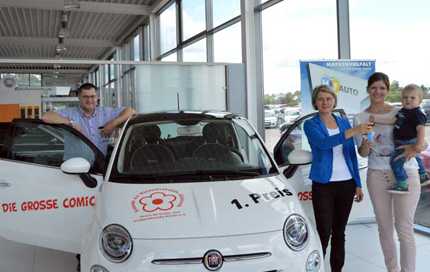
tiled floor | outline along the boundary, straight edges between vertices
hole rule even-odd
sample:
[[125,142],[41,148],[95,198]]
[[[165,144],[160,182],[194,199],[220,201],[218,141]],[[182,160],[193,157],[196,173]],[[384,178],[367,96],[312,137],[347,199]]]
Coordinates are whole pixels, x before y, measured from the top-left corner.
[[[378,233],[376,224],[356,224],[347,226],[346,240],[346,256],[345,265],[343,271],[348,272],[386,272],[383,256],[379,243]],[[426,272],[430,271],[430,236],[425,236],[416,232],[417,256],[416,272]],[[328,257],[326,263],[326,272],[330,272]]]

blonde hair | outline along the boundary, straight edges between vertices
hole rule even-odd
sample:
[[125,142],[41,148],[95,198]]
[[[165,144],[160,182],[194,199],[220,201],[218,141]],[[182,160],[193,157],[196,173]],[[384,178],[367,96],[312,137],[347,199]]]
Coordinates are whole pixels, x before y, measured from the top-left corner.
[[408,93],[414,91],[416,91],[417,92],[421,102],[423,99],[424,93],[422,89],[422,88],[415,84],[408,84],[402,89],[401,93],[402,97],[404,93]]
[[312,104],[314,109],[317,110],[319,109],[316,106],[316,101],[319,94],[320,93],[322,92],[327,93],[332,95],[335,101],[333,109],[334,108],[336,108],[337,104],[337,96],[335,93],[329,86],[325,85],[320,85],[313,89],[312,96]]

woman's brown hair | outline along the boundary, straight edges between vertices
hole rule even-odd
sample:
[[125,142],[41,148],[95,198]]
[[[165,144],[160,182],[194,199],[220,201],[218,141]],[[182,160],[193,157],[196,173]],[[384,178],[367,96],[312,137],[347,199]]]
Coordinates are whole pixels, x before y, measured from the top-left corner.
[[386,73],[379,72],[375,72],[368,78],[368,82],[367,89],[369,89],[372,84],[377,81],[382,81],[387,88],[388,92],[390,89],[390,83],[388,75],[384,74]]

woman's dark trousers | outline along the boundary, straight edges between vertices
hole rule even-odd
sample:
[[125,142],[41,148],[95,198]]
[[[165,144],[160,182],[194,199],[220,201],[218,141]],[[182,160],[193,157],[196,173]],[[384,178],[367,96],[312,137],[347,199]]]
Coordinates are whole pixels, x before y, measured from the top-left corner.
[[341,272],[344,264],[345,254],[345,230],[346,226],[352,206],[355,193],[356,186],[353,180],[330,182],[326,184],[318,183],[314,181],[312,185],[312,200],[317,230],[321,241],[324,257],[325,255],[328,244],[331,236],[331,244],[330,261],[332,272]]

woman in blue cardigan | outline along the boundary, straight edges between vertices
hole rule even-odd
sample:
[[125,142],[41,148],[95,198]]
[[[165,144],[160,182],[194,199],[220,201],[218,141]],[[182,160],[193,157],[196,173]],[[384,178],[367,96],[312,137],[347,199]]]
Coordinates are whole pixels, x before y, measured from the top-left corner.
[[337,103],[337,96],[328,86],[322,85],[314,89],[312,95],[312,105],[320,113],[304,123],[304,130],[312,151],[312,162],[310,176],[312,183],[312,199],[317,230],[320,237],[324,255],[331,235],[331,250],[330,259],[331,271],[336,272],[341,271],[344,264],[345,252],[345,229],[354,199],[359,202],[363,199],[357,159],[353,138],[354,135],[365,134],[371,131],[372,123],[364,123],[352,129],[347,118],[341,118],[331,114]]

